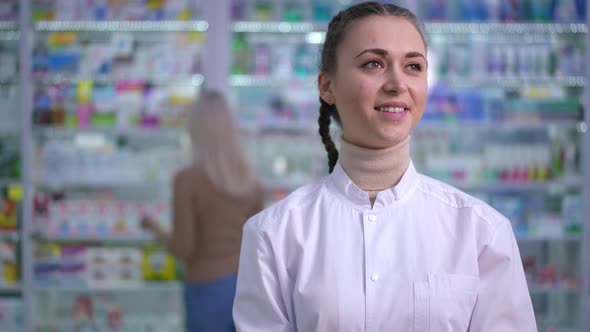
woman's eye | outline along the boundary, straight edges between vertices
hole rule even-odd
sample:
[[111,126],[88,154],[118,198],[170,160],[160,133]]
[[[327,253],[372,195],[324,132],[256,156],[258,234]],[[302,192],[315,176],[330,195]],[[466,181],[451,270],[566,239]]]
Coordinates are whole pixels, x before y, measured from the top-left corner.
[[419,64],[411,64],[407,67],[409,68],[413,71],[422,71],[422,66]]
[[374,69],[383,68],[383,66],[380,62],[376,60],[372,60],[364,64],[363,67],[369,69]]

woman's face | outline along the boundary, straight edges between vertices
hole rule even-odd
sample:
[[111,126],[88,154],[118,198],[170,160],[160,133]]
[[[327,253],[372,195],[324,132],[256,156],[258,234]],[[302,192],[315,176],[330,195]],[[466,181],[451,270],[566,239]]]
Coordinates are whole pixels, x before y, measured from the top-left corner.
[[369,148],[386,148],[397,144],[406,138],[422,117],[427,97],[427,72],[426,49],[420,34],[413,24],[406,19],[392,16],[373,15],[350,23],[344,32],[343,37],[336,51],[337,62],[334,74],[320,73],[318,80],[320,95],[324,101],[336,105],[341,122],[344,139],[352,144]]

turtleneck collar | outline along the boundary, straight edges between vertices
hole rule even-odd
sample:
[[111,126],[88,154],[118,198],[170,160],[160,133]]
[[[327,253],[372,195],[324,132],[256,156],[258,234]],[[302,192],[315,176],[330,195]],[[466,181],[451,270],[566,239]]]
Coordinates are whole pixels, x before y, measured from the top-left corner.
[[396,145],[382,149],[373,149],[361,147],[348,142],[342,137],[339,154],[339,161],[342,168],[350,178],[356,186],[368,193],[373,203],[378,192],[396,185],[400,180],[410,163],[410,135],[406,139]]

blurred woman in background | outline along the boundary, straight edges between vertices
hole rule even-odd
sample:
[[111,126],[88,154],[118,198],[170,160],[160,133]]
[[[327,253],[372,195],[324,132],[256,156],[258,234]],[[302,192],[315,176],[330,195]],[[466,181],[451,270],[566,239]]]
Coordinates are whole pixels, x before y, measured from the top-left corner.
[[242,234],[242,227],[247,220],[263,208],[263,191],[248,160],[240,144],[240,131],[231,111],[223,95],[217,92],[204,92],[194,111],[189,116],[189,124],[188,128],[194,150],[194,163],[176,173],[173,182],[172,218],[172,230],[169,234],[158,222],[147,216],[142,219],[142,226],[153,233],[173,255],[185,264],[185,282],[184,293],[187,332],[208,331],[235,331],[232,319],[232,308],[236,285],[236,278]]

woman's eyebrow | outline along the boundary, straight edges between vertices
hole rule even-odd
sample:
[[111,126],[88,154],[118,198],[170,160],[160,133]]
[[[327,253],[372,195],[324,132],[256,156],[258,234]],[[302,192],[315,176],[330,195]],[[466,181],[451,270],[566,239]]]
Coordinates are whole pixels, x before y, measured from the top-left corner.
[[422,53],[418,52],[409,52],[406,54],[406,58],[411,58],[422,57],[426,62],[426,58]]
[[[386,56],[389,54],[387,50],[382,49],[378,48],[370,48],[372,49],[368,49],[364,50],[358,54],[355,58],[357,58],[366,53],[373,53],[382,56]],[[409,52],[404,56],[407,58],[411,58],[422,57],[426,62],[426,57],[421,53],[416,51],[411,51],[413,52]]]
[[365,53],[374,53],[381,56],[385,56],[389,53],[386,50],[378,48],[370,48],[372,49],[368,49],[364,50],[355,57],[356,59]]

